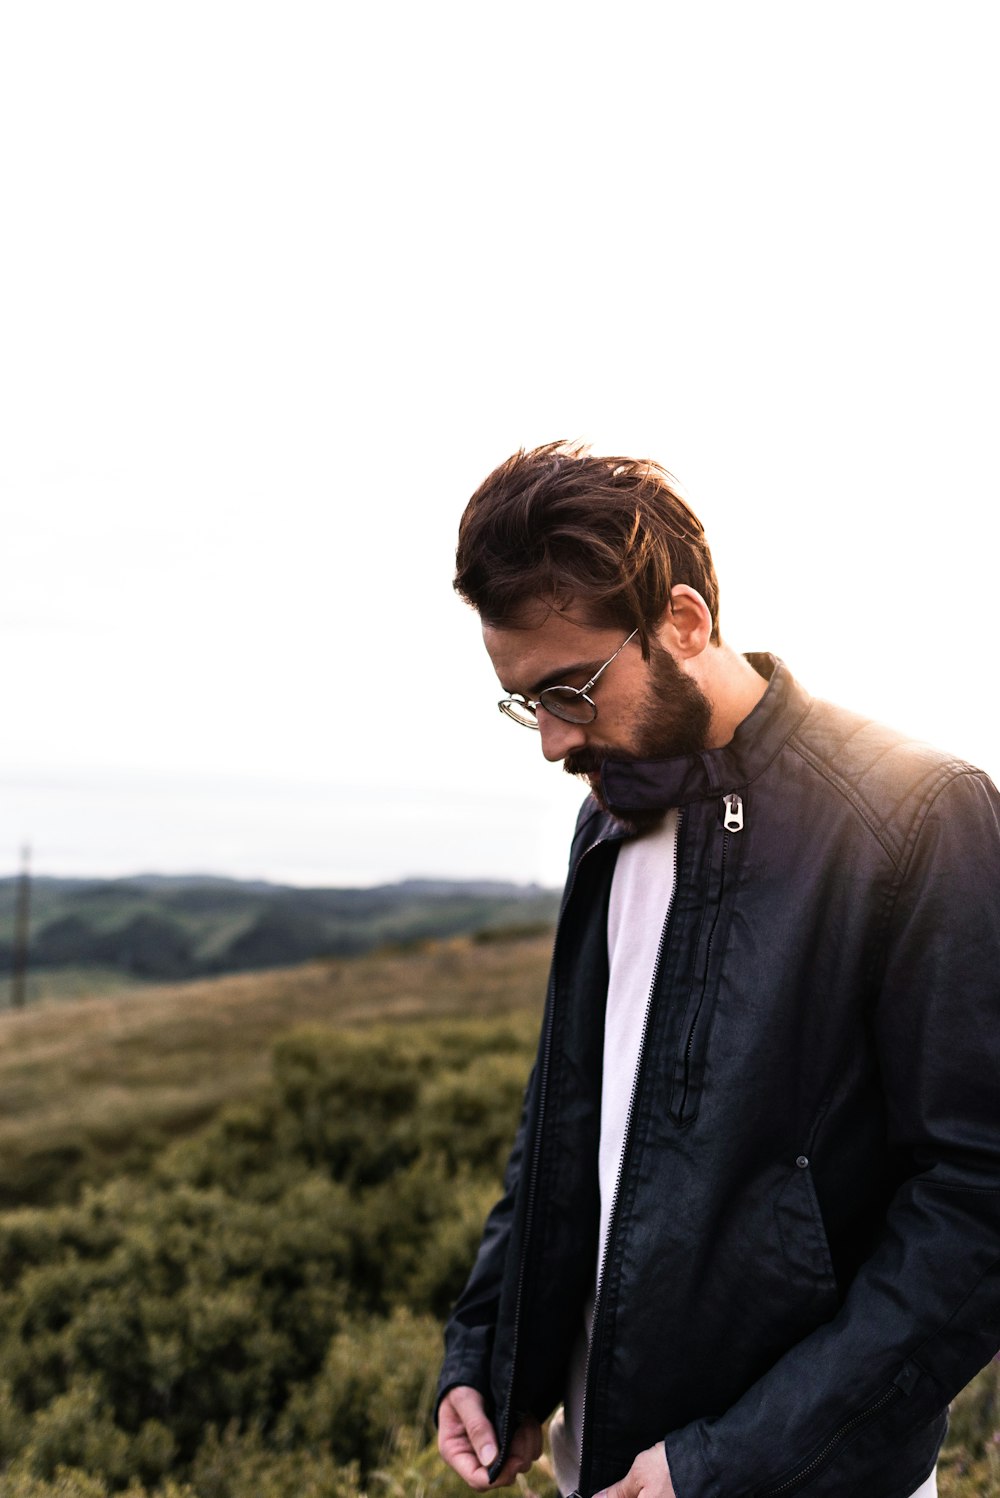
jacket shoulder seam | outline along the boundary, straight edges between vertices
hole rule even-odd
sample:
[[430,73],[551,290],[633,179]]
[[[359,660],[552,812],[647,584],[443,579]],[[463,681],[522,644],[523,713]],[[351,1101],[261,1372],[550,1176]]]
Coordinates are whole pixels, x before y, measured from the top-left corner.
[[903,850],[900,861],[904,877],[913,856],[920,833],[933,804],[947,787],[960,779],[982,779],[982,773],[974,767],[962,761],[950,760],[942,768],[941,772],[929,788],[915,814]]
[[806,763],[826,780],[828,784],[850,804],[879,844],[894,867],[898,867],[899,859],[883,835],[879,825],[867,804],[844,777],[835,772],[824,760],[798,740],[790,738],[789,747]]
[[880,919],[880,938],[869,965],[865,982],[870,982],[878,967],[895,911],[906,883],[907,873],[920,835],[932,806],[946,787],[964,776],[976,776],[980,773],[964,762],[951,759],[945,762],[922,798],[912,817],[910,827],[898,857],[893,859],[894,876],[884,898]]
[[947,785],[964,776],[975,776],[979,772],[963,761],[952,758],[944,760],[915,808],[905,833],[901,830],[900,845],[895,849],[885,833],[886,822],[878,818],[871,807],[850,782],[821,757],[797,739],[789,739],[789,747],[819,774],[850,804],[882,848],[897,874],[901,873],[912,855],[912,850],[930,807]]

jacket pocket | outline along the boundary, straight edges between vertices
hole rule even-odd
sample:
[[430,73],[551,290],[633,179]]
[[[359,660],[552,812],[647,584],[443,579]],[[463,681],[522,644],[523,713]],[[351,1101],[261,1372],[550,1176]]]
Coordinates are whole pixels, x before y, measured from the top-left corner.
[[813,1290],[818,1296],[831,1301],[831,1311],[838,1300],[837,1280],[808,1158],[800,1154],[775,1200],[774,1212],[777,1235],[785,1265],[798,1286]]

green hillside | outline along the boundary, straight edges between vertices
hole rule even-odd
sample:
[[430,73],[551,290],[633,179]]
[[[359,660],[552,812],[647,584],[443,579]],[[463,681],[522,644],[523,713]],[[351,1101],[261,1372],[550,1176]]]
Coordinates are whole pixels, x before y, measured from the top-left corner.
[[70,1010],[54,1002],[0,1017],[0,1206],[68,1201],[85,1182],[93,1183],[122,1168],[141,1169],[164,1143],[211,1118],[224,1103],[249,1098],[268,1080],[272,1043],[298,1024],[359,1025],[421,1017],[467,1016],[496,1017],[517,1011],[534,1012],[543,992],[550,937],[506,940],[461,937],[425,945],[425,949],[311,963],[296,968],[171,985],[151,985],[78,1000]]
[[[313,889],[213,878],[147,876],[124,880],[35,879],[31,886],[30,969],[29,999],[79,991],[100,991],[108,976],[136,980],[171,980],[288,965],[321,956],[354,955],[380,947],[485,930],[549,926],[554,920],[559,897],[550,890],[504,883],[415,880],[363,889]],[[0,972],[9,973],[13,952],[17,880],[0,879]]]

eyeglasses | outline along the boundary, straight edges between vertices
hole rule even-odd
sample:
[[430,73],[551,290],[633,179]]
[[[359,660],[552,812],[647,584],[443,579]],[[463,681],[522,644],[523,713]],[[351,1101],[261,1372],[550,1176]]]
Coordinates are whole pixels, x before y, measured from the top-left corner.
[[536,701],[528,700],[520,694],[513,694],[498,703],[499,710],[522,726],[538,730],[537,709],[540,705],[550,714],[570,723],[585,724],[594,721],[598,709],[588,694],[605,670],[638,633],[636,628],[582,688],[558,685],[545,688]]

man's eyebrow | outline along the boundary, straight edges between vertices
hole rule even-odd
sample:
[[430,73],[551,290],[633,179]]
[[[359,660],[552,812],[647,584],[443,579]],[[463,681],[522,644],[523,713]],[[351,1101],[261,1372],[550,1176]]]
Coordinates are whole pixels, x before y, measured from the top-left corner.
[[578,674],[584,676],[587,681],[603,663],[599,660],[591,660],[562,666],[533,684],[528,689],[525,695],[530,698],[537,698],[547,687],[566,684],[567,678]]

